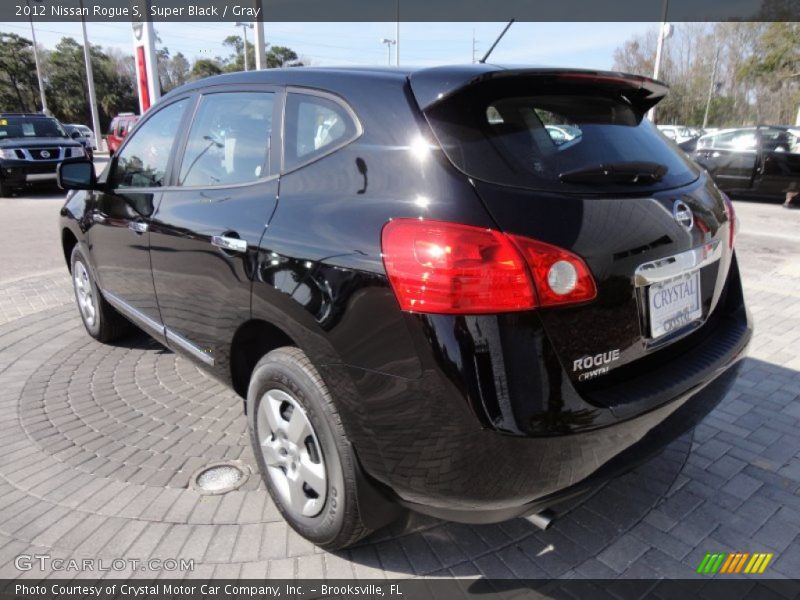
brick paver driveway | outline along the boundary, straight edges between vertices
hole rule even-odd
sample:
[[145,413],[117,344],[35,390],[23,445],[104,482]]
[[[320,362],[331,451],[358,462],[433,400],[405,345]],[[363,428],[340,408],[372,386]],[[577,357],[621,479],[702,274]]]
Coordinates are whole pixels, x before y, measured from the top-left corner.
[[39,219],[42,203],[51,203],[53,215],[42,234],[38,275],[0,277],[0,577],[43,576],[38,568],[22,573],[14,565],[18,555],[46,554],[54,558],[192,558],[196,569],[176,575],[228,577],[401,577],[425,575],[525,578],[554,577],[690,577],[706,552],[775,552],[768,574],[795,577],[800,569],[800,255],[800,212],[782,211],[777,205],[736,203],[745,227],[738,244],[748,298],[758,329],[750,355],[734,389],[694,433],[674,442],[662,455],[633,472],[615,480],[579,504],[562,508],[560,518],[544,533],[523,518],[492,526],[467,526],[413,516],[348,551],[332,554],[320,551],[292,532],[282,521],[255,471],[240,489],[221,495],[204,495],[188,486],[191,475],[204,465],[223,460],[239,461],[246,470],[254,469],[239,398],[191,364],[139,333],[113,345],[99,345],[86,335],[77,316],[54,230],[58,201],[13,199],[0,202],[0,220]]

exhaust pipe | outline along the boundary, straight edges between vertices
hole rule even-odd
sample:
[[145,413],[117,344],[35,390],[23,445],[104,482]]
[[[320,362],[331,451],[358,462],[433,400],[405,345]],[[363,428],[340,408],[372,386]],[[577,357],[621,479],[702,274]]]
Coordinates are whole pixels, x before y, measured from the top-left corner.
[[548,529],[556,516],[554,512],[549,509],[546,509],[540,512],[530,515],[527,518],[531,523],[543,531]]

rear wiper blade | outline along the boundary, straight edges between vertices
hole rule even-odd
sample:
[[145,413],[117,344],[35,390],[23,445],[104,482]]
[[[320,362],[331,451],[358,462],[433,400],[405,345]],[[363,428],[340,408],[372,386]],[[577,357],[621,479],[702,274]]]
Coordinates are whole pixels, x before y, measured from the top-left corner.
[[618,162],[614,163],[601,164],[561,173],[559,179],[566,183],[583,183],[587,184],[606,183],[619,183],[648,184],[660,181],[667,172],[669,168],[662,164],[650,162]]

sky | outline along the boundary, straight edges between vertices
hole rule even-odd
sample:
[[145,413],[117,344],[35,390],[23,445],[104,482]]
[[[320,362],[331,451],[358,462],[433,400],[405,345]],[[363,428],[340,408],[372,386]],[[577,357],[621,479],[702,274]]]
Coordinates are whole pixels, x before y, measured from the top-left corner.
[[[492,54],[492,62],[507,64],[526,64],[607,69],[612,67],[614,50],[631,36],[658,27],[655,23],[632,22],[622,23],[538,23],[516,22]],[[395,23],[264,23],[267,43],[289,47],[315,66],[347,65],[382,65],[388,63],[388,49],[380,39],[395,38]],[[406,66],[427,66],[473,62],[473,34],[477,40],[476,54],[479,59],[503,29],[504,23],[402,23],[400,27],[400,62]],[[155,29],[173,56],[178,50],[190,59],[226,56],[231,52],[220,43],[226,36],[243,32],[232,23],[155,23]],[[87,27],[90,43],[106,47],[115,47],[132,54],[132,35],[129,23],[88,22]],[[37,42],[51,49],[65,35],[81,40],[80,23],[45,22],[36,24]],[[14,32],[30,38],[30,24],[0,22],[0,31]]]

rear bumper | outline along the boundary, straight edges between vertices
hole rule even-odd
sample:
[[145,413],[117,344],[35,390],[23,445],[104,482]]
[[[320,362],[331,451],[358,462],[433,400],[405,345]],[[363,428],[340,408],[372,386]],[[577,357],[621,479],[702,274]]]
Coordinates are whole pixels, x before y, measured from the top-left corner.
[[[659,392],[615,406],[592,403],[577,392],[549,347],[540,325],[531,313],[486,317],[410,317],[409,325],[424,369],[420,379],[408,379],[346,366],[329,366],[321,369],[342,410],[343,421],[366,474],[386,488],[397,501],[417,511],[457,521],[491,522],[533,512],[588,490],[616,474],[634,467],[696,424],[724,397],[734,380],[752,334],[752,323],[742,301],[741,286],[733,265],[729,294],[719,308],[720,318],[709,335],[710,350],[688,376],[681,372],[680,356],[662,366],[660,379],[674,367],[674,378],[686,384],[667,386],[659,379]],[[505,352],[505,348],[529,348],[529,352]],[[714,335],[726,338],[715,345]]]

